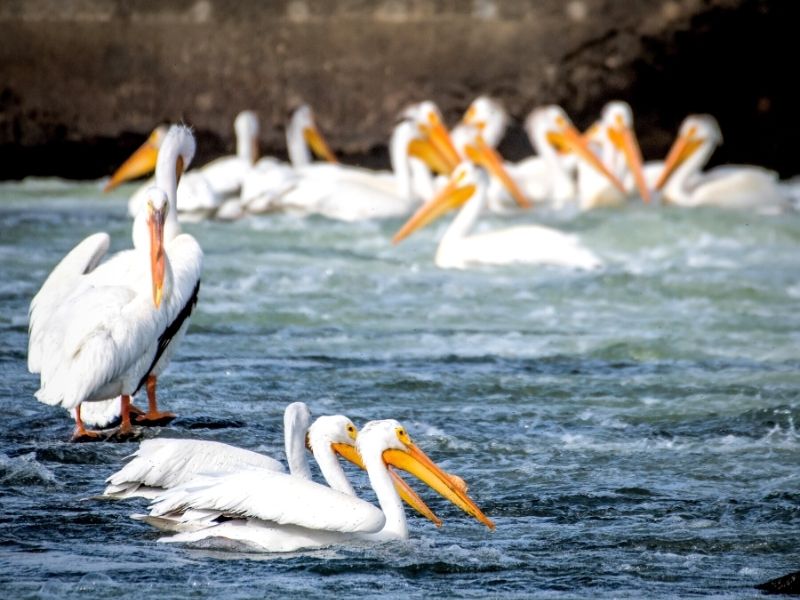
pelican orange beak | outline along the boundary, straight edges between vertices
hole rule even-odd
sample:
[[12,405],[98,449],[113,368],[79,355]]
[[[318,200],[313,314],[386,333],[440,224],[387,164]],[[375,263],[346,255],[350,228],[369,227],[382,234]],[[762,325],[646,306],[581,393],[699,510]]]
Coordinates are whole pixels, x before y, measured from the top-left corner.
[[164,210],[157,210],[153,209],[148,205],[150,212],[148,220],[148,225],[150,236],[152,286],[153,292],[153,300],[156,308],[160,307],[163,294],[163,285],[165,273],[165,257],[163,244],[164,224],[166,213]]
[[661,190],[675,170],[699,149],[702,146],[704,139],[696,137],[696,127],[691,127],[685,134],[678,137],[669,152],[663,169],[655,186],[655,190]]
[[339,163],[335,155],[330,148],[320,131],[314,126],[310,126],[303,129],[303,135],[304,139],[316,156],[332,163]]
[[154,130],[143,144],[114,172],[102,191],[106,193],[112,190],[122,183],[126,181],[150,174],[155,170],[160,142],[161,135],[158,130]]
[[608,127],[607,131],[610,140],[614,146],[622,152],[632,173],[638,189],[645,203],[649,203],[652,198],[643,174],[643,162],[640,148],[637,140],[631,128],[623,123],[619,123],[616,127]]
[[550,131],[547,135],[548,142],[557,149],[566,149],[566,151],[572,152],[592,166],[606,177],[620,192],[625,193],[624,187],[617,177],[613,175],[597,156],[589,149],[588,139],[580,134],[572,124],[563,119],[559,118],[557,124],[561,130],[557,131]]
[[461,177],[452,178],[436,196],[421,207],[411,217],[392,238],[392,243],[397,244],[418,229],[423,227],[446,213],[463,205],[477,191],[474,184],[461,185]]
[[465,151],[469,159],[476,164],[484,167],[501,182],[521,208],[530,208],[531,204],[517,184],[512,178],[504,166],[502,158],[495,150],[484,141],[482,135],[479,134],[473,141],[465,147]]
[[[442,522],[425,503],[413,489],[394,471],[389,468],[389,473],[393,481],[395,488],[402,499],[405,502],[421,515],[434,523],[437,527],[441,527]],[[335,443],[331,446],[334,452],[365,471],[366,468],[360,455],[355,447],[349,444]]]
[[453,142],[447,129],[436,112],[431,111],[428,115],[428,123],[419,125],[420,130],[436,150],[442,157],[448,167],[448,169],[445,174],[450,174],[458,165],[462,160]]
[[426,454],[407,438],[403,443],[405,449],[388,449],[383,452],[383,459],[386,464],[403,470],[415,476],[442,496],[485,525],[491,530],[495,530],[495,525],[481,510],[467,494],[464,486],[460,485],[446,473],[439,468]]
[[408,150],[408,155],[422,160],[434,173],[448,175],[452,172],[452,167],[445,156],[442,155],[434,144],[428,139],[414,139],[409,143]]

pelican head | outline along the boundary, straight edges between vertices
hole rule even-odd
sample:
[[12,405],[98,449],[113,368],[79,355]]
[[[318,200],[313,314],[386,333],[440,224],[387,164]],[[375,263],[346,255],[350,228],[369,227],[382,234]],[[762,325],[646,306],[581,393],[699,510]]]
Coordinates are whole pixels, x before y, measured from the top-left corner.
[[615,149],[622,153],[636,183],[638,189],[644,201],[649,202],[651,198],[650,192],[645,181],[642,168],[643,162],[640,148],[633,130],[633,114],[629,104],[622,101],[613,101],[606,104],[602,112],[601,123],[601,136],[603,128],[606,136]]
[[301,104],[293,113],[290,119],[290,123],[286,134],[293,137],[299,135],[311,149],[316,156],[329,162],[336,163],[338,161],[316,124],[312,110],[308,104]]
[[157,156],[168,131],[168,127],[163,124],[154,129],[143,144],[114,172],[104,188],[103,192],[109,192],[125,181],[150,174],[156,166]]
[[487,96],[479,96],[470,105],[462,118],[462,124],[475,127],[482,135],[484,139],[490,146],[495,147],[501,140],[506,130],[509,120],[508,114],[499,101]]
[[602,174],[619,190],[624,193],[624,187],[617,177],[613,174],[609,170],[589,147],[587,138],[580,134],[562,108],[556,105],[548,105],[533,110],[526,120],[525,125],[526,130],[535,147],[541,155],[553,150],[560,153],[573,153],[581,160],[585,161]]
[[474,163],[465,160],[454,170],[447,183],[436,195],[417,210],[393,237],[392,242],[396,245],[417,230],[434,221],[445,214],[462,206],[474,196],[480,190],[485,191],[488,181],[486,172]]
[[491,529],[495,528],[494,523],[487,517],[467,494],[464,486],[453,479],[432,461],[412,440],[404,427],[397,420],[371,421],[364,426],[356,442],[356,447],[368,466],[378,459],[385,467],[392,466],[412,474],[445,498]]
[[672,174],[692,156],[696,154],[701,148],[707,148],[711,151],[723,142],[722,134],[717,121],[713,116],[706,114],[701,115],[691,115],[684,120],[681,126],[677,137],[665,161],[664,168],[656,184],[656,190],[662,189]]
[[[318,417],[308,429],[307,444],[320,462],[317,452],[324,448],[328,448],[335,454],[339,455],[361,468],[365,468],[363,461],[355,446],[358,430],[349,418],[341,415],[333,415]],[[396,472],[389,471],[396,489],[403,500],[422,515],[432,521],[437,527],[441,525],[441,521],[415,492],[406,483]]]
[[152,187],[147,190],[146,201],[146,219],[150,241],[150,255],[153,301],[156,308],[160,306],[162,300],[166,260],[164,252],[164,225],[169,209],[169,201],[165,192],[157,187]]
[[259,151],[258,142],[260,130],[258,117],[254,111],[246,110],[239,113],[234,120],[234,130],[237,141],[237,155],[248,160],[252,165],[259,159]]
[[412,150],[412,156],[416,156],[424,161],[434,172],[442,174],[450,174],[462,160],[448,131],[444,124],[441,113],[437,105],[433,101],[427,100],[409,106],[401,112],[401,117],[408,119],[415,123],[419,131],[419,136],[429,146],[429,152],[416,153],[416,150]]
[[180,179],[193,160],[196,149],[196,144],[194,136],[190,128],[185,125],[172,125],[165,137],[158,155],[156,167],[156,179],[157,185],[161,186],[159,179],[165,175],[174,176],[175,186],[179,183]]

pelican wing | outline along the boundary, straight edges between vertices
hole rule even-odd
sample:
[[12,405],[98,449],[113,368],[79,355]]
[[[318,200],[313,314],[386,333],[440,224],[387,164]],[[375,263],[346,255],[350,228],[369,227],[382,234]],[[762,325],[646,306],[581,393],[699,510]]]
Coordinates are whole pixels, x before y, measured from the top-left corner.
[[283,472],[283,466],[277,461],[265,455],[217,442],[201,440],[160,438],[143,441],[133,455],[133,459],[121,469],[106,480],[108,485],[103,495],[118,498],[137,496],[150,496],[149,491],[140,488],[159,488],[168,489],[184,484],[202,473],[229,473],[250,467]]
[[350,533],[370,533],[379,531],[384,525],[385,519],[382,511],[367,502],[305,479],[264,469],[243,471],[229,474],[202,476],[162,494],[151,507],[150,517],[159,517],[184,512],[188,510],[219,511],[228,516],[244,518],[255,518],[281,525],[295,525],[309,529]]
[[69,409],[86,400],[100,400],[118,395],[120,391],[106,388],[130,371],[140,371],[147,367],[152,358],[147,356],[148,349],[163,327],[161,315],[148,307],[149,298],[140,298],[133,289],[125,286],[87,286],[64,302],[49,321],[47,336],[43,346],[42,385],[35,395],[42,402],[53,405],[59,404]]
[[42,366],[42,343],[47,321],[58,306],[74,289],[81,276],[94,270],[109,248],[110,238],[107,233],[97,233],[87,237],[77,245],[58,263],[31,302],[29,310],[29,329],[28,370],[33,373],[40,373]]

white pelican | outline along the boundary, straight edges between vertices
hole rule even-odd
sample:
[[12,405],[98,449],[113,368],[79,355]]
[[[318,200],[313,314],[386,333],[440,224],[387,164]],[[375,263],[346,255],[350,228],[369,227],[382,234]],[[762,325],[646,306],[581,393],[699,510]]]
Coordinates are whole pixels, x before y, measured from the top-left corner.
[[[215,441],[187,439],[157,438],[143,441],[128,463],[106,480],[107,486],[101,497],[113,499],[125,499],[134,497],[155,498],[166,490],[182,485],[203,474],[233,473],[251,468],[285,472],[281,463],[266,455]],[[311,450],[326,482],[332,488],[351,495],[356,495],[336,458],[336,454],[363,468],[363,463],[351,445],[358,431],[350,420],[340,415],[319,417],[312,425],[310,411],[304,402],[296,402],[288,405],[284,412],[284,442],[289,474],[311,481],[312,476],[306,452],[307,445]],[[438,526],[441,522],[397,474],[391,473],[398,491],[406,502]],[[159,521],[162,525],[173,526],[175,519]],[[178,522],[191,520],[182,518]]]
[[[251,111],[244,111],[238,114],[234,122],[237,150],[236,155],[221,157],[196,170],[188,172],[181,179],[177,195],[177,209],[180,213],[202,216],[212,214],[225,198],[239,192],[243,178],[256,162],[259,155],[258,145],[259,125],[257,116]],[[165,127],[157,127],[141,147],[134,152],[113,175],[103,190],[109,191],[124,181],[149,174],[155,168],[158,154],[166,134]],[[152,179],[138,189],[129,199],[128,210],[130,215],[135,217],[141,209],[146,191],[153,183]]]
[[304,215],[317,214],[336,220],[351,221],[406,216],[432,188],[431,176],[423,165],[409,154],[420,141],[418,130],[412,122],[403,120],[394,127],[390,143],[391,172],[381,172],[345,165],[325,163],[314,163],[290,171],[278,165],[265,167],[259,175],[259,182],[251,188],[256,171],[247,178],[243,190],[242,203],[248,212],[281,211]]
[[286,130],[286,137],[287,149],[292,166],[296,168],[309,165],[313,162],[312,152],[327,161],[333,163],[338,163],[335,155],[331,150],[327,142],[317,126],[311,108],[304,103],[293,112]]
[[219,512],[225,520],[196,530],[160,539],[165,542],[194,542],[217,539],[240,542],[254,549],[269,552],[285,552],[343,544],[407,539],[408,531],[404,511],[389,470],[390,465],[409,472],[491,529],[495,526],[460,487],[414,444],[402,426],[394,420],[368,422],[356,439],[356,447],[369,475],[370,482],[378,498],[381,509],[355,497],[301,478],[264,470],[253,470],[214,477],[199,478],[185,485],[166,492],[151,506],[150,518],[170,517],[190,511]]
[[[651,196],[639,146],[633,131],[633,117],[631,108],[626,102],[614,101],[607,103],[602,112],[601,120],[590,129],[586,136],[598,146],[599,158],[608,170],[614,176],[613,180],[583,162],[578,163],[578,193],[580,209],[585,210],[607,206],[618,206],[624,203],[633,192],[637,190],[645,203],[650,203]],[[648,164],[647,171],[652,186],[656,166]],[[622,190],[617,183],[623,182]]]
[[[76,430],[74,438],[93,437],[83,426],[79,406],[83,400],[100,401],[121,394],[122,434],[130,430],[130,395],[147,383],[150,410],[139,420],[143,423],[162,422],[173,415],[158,412],[155,396],[155,379],[165,368],[188,324],[188,318],[196,301],[203,254],[194,238],[181,232],[175,214],[176,185],[185,165],[189,164],[194,154],[194,139],[186,127],[172,127],[165,139],[156,172],[156,181],[166,190],[151,188],[146,208],[135,219],[133,227],[133,250],[118,253],[98,267],[109,246],[109,236],[102,232],[88,237],[75,247],[55,268],[32,301],[30,309],[29,371],[41,374],[42,389],[36,395],[45,402],[76,409]],[[154,310],[142,301],[147,264],[152,272]],[[132,391],[129,379],[139,372],[140,360],[147,363]],[[116,394],[109,391],[117,388],[123,390]],[[126,364],[130,372],[121,371]],[[134,360],[137,350],[141,356]]]
[[[624,189],[623,183],[590,148],[586,138],[578,132],[563,109],[556,105],[548,105],[533,110],[526,119],[525,130],[537,154],[516,163],[506,163],[506,168],[510,176],[518,185],[524,195],[532,200],[535,205],[543,204],[555,209],[562,209],[574,202],[579,196],[579,187],[575,174],[576,167],[589,174],[602,186],[620,190]],[[508,194],[493,181],[488,191],[488,203],[492,212],[505,213],[516,209]]]
[[167,299],[168,325],[157,338],[155,357],[145,377],[140,381],[139,388],[145,385],[148,398],[148,411],[136,417],[136,423],[148,425],[162,425],[174,419],[175,414],[158,411],[156,393],[157,379],[167,367],[185,334],[198,298],[203,261],[203,252],[194,237],[182,232],[177,217],[178,187],[183,178],[184,169],[190,165],[195,153],[195,141],[190,129],[182,125],[171,126],[158,155],[155,176],[156,185],[167,194],[170,209],[167,213],[164,227],[165,249],[170,262],[174,282],[172,292]]
[[[173,278],[163,241],[165,219],[169,208],[167,196],[156,188],[152,188],[146,208],[134,222],[135,250],[119,254],[73,283],[71,293],[56,299],[46,294],[43,303],[38,294],[32,303],[29,361],[41,374],[41,385],[35,396],[43,403],[77,409],[74,439],[91,437],[94,432],[87,432],[82,423],[79,408],[82,402],[105,400],[122,395],[122,434],[130,431],[129,401],[151,368],[157,352],[157,340],[169,324],[168,303],[162,301],[172,295]],[[63,262],[54,271],[62,273]],[[41,291],[50,287],[50,277]]]
[[577,238],[554,229],[536,225],[522,226],[469,235],[485,206],[488,178],[483,170],[465,161],[454,171],[450,181],[440,193],[417,211],[394,236],[393,243],[398,243],[414,231],[452,209],[463,207],[446,231],[439,244],[435,260],[436,265],[442,268],[455,268],[462,269],[477,265],[501,265],[515,263],[541,264],[586,269],[601,267],[602,261],[593,253],[584,247]]
[[473,101],[465,112],[460,123],[452,130],[451,135],[454,145],[460,149],[474,138],[473,129],[477,130],[487,144],[493,148],[497,147],[505,134],[508,126],[509,118],[508,114],[500,102],[487,96],[480,96]]
[[718,145],[723,141],[716,119],[709,115],[696,115],[685,118],[677,138],[668,155],[655,188],[662,190],[664,202],[686,207],[706,205],[726,208],[763,210],[768,212],[782,209],[788,205],[789,199],[785,191],[780,186],[776,172],[755,166],[740,165],[729,165],[717,167],[706,172],[701,171]]

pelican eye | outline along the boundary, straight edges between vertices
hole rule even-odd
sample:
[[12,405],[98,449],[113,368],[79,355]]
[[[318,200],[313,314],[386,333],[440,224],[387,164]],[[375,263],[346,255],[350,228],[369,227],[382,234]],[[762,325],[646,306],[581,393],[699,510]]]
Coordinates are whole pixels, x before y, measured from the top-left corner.
[[348,435],[351,439],[355,440],[357,435],[357,430],[354,425],[350,424],[346,428]]

